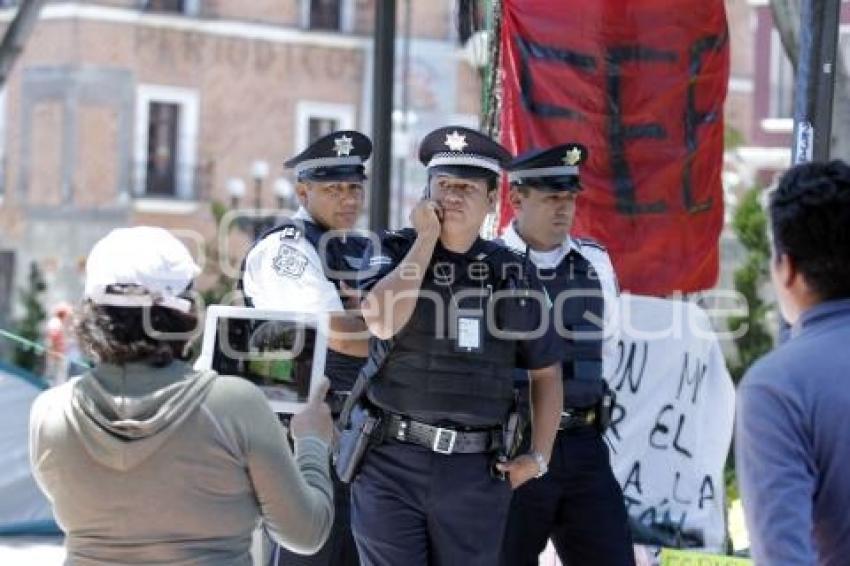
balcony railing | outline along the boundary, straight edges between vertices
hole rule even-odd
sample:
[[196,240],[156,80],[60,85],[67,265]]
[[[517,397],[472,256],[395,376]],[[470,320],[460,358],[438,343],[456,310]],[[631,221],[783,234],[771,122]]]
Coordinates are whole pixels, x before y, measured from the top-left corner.
[[157,170],[150,161],[133,162],[132,195],[136,198],[144,198],[167,199],[183,201],[190,201],[207,200],[211,195],[211,185],[214,168],[214,161],[206,161],[200,164],[177,164],[172,167]]

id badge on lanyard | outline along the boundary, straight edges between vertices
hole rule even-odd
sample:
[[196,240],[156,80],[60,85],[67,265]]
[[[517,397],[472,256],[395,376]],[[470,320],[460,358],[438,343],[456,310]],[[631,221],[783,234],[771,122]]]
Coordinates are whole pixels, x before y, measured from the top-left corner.
[[466,315],[457,317],[457,324],[454,348],[456,352],[471,353],[481,353],[483,349],[484,329],[484,322],[482,316],[474,316]]

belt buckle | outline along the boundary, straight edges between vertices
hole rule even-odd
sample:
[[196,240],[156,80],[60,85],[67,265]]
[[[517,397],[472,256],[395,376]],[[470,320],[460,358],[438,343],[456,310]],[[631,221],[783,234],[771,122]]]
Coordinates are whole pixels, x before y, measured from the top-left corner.
[[[436,434],[432,446],[432,450],[437,453],[448,455],[452,454],[457,436],[457,431],[443,428],[437,428]],[[448,446],[444,448],[443,446],[446,442]]]

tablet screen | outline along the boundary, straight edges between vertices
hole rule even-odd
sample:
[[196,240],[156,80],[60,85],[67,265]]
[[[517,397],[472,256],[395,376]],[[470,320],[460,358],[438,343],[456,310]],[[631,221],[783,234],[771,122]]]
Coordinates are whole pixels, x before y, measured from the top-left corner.
[[249,380],[263,390],[275,411],[286,413],[296,412],[300,406],[308,400],[313,383],[323,374],[326,346],[325,318],[299,313],[289,313],[247,308],[213,306],[208,309],[202,353],[196,365],[197,369],[211,369],[222,375],[234,375]]

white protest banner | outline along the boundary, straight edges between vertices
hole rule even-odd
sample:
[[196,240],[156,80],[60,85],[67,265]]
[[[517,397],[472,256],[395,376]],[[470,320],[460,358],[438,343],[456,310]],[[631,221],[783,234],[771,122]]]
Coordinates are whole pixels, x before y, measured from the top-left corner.
[[606,435],[612,447],[612,468],[623,490],[629,516],[665,541],[667,545],[698,547],[715,553],[723,550],[725,535],[723,471],[731,440],[734,411],[734,388],[720,348],[705,311],[693,304],[680,301],[622,294],[620,309],[620,341],[613,355],[617,356],[614,373],[607,379],[617,395],[611,426]]

